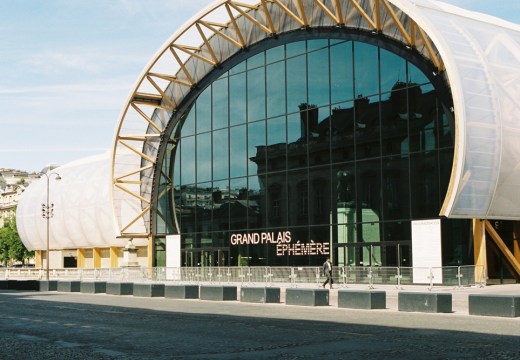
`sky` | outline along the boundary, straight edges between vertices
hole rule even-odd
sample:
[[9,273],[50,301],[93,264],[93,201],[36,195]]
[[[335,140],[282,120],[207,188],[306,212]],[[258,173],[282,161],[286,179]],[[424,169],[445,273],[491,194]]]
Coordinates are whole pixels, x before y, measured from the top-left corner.
[[[36,173],[48,164],[63,164],[88,156],[102,153],[110,150],[119,115],[131,90],[148,61],[168,38],[189,19],[212,1],[203,0],[0,0],[0,168],[12,168]],[[493,15],[520,24],[520,0],[444,0],[460,7]]]

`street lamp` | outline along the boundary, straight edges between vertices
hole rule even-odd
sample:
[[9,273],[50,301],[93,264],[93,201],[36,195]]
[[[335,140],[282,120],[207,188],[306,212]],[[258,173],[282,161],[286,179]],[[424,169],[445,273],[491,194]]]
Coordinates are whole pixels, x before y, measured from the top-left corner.
[[41,173],[46,176],[47,183],[46,192],[46,203],[42,205],[42,216],[46,221],[46,227],[47,225],[46,232],[46,280],[49,280],[49,238],[50,220],[53,216],[54,205],[53,203],[49,204],[50,194],[50,179],[52,175],[55,175],[55,180],[59,181],[61,178],[59,174],[55,172],[50,173]]

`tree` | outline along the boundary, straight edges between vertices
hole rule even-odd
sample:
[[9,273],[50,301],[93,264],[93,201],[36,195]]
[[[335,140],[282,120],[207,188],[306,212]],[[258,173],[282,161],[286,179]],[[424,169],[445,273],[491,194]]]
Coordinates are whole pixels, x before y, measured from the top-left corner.
[[11,261],[22,262],[23,265],[26,260],[34,256],[34,252],[28,251],[21,241],[20,237],[17,231],[15,217],[4,219],[4,224],[2,228],[0,228],[0,260],[6,267]]

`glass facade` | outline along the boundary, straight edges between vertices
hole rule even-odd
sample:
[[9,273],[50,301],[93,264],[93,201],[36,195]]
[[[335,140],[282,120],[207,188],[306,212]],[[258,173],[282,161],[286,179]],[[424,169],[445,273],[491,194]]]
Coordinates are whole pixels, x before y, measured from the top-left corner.
[[[179,117],[180,121],[171,137],[171,143],[162,162],[163,186],[159,189],[158,214],[155,226],[157,266],[163,265],[164,235],[181,233],[182,266],[252,266],[319,265],[329,253],[336,265],[411,266],[411,220],[437,218],[448,184],[452,165],[454,128],[448,104],[442,103],[439,91],[413,62],[374,44],[328,37],[290,42],[261,51],[230,68],[203,90]],[[467,263],[467,244],[458,243],[470,229],[464,221],[443,219],[443,244],[450,248],[443,260],[446,265]]]

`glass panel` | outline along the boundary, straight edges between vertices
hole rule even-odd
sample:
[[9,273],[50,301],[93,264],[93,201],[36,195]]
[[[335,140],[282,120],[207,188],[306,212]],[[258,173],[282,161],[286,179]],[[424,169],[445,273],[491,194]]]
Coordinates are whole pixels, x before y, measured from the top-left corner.
[[408,63],[408,81],[409,83],[420,84],[424,84],[429,82],[428,78],[426,77],[424,73],[420,70],[413,64],[409,62]]
[[197,181],[198,183],[212,180],[211,179],[211,174],[212,166],[211,159],[212,161],[211,150],[211,133],[205,133],[197,135]]
[[329,54],[328,47],[308,54],[308,93],[309,103],[314,105],[321,106],[327,105],[330,103],[329,92],[330,88],[329,83]]
[[375,96],[370,98],[357,98],[354,103],[355,107],[356,149],[356,159],[372,158],[380,155],[380,139],[379,102],[379,96]]
[[[394,89],[391,94],[390,99],[381,103],[382,109],[381,108],[382,119],[381,123],[382,127],[382,151],[383,155],[401,154],[404,155],[408,154],[409,150],[408,143],[408,126],[407,93],[406,89],[400,90]],[[401,83],[399,87],[406,85]]]
[[[339,164],[332,167],[331,182],[332,199],[336,210],[332,214],[332,222],[339,224],[355,224],[357,220],[356,211],[356,188],[355,165],[354,163],[345,163],[343,164]],[[341,234],[341,238],[346,239],[348,236],[349,242],[355,242],[355,237],[351,234],[345,233]]]
[[[331,191],[330,172],[331,170],[329,166],[320,166],[320,167],[309,168],[309,213],[310,225],[330,224],[331,204]],[[319,240],[319,242],[327,241],[328,238]]]
[[322,49],[328,47],[328,39],[317,39],[315,40],[308,40],[307,43],[307,50],[309,53],[315,50]]
[[213,179],[217,180],[227,178],[229,177],[228,143],[228,128],[216,131],[213,132]]
[[268,227],[283,227],[287,226],[287,200],[286,202],[287,194],[286,187],[287,183],[286,178],[286,172],[278,172],[276,173],[271,173],[267,178],[267,185],[266,189],[267,201],[267,205]]
[[301,104],[307,103],[306,59],[305,56],[300,56],[287,60],[287,109],[288,113],[293,113],[298,111]]
[[354,115],[353,102],[342,103],[337,104],[333,107],[331,117],[331,150],[332,162],[342,162],[354,159]]
[[194,105],[188,110],[188,114],[186,118],[182,127],[182,130],[181,135],[184,136],[193,135],[195,132],[195,115],[196,111],[195,109],[196,105]]
[[356,97],[364,97],[376,94],[379,92],[378,68],[378,48],[372,45],[358,42],[354,42],[354,58],[355,62],[354,66],[355,70],[355,91]]
[[197,114],[197,124],[196,128],[198,133],[209,131],[211,130],[211,87],[209,87],[201,93],[197,100],[196,112]]
[[257,122],[248,124],[248,171],[250,175],[265,172],[266,168],[266,156],[265,152],[266,138],[266,134],[265,121],[261,121]]
[[260,53],[248,59],[247,60],[247,69],[250,70],[265,65],[265,53],[263,52]]
[[227,231],[229,228],[230,193],[228,180],[213,182],[212,195],[212,207],[213,211],[212,226],[212,231]]
[[309,221],[309,200],[308,177],[307,169],[299,170],[287,172],[289,201],[288,211],[289,225],[307,225]]
[[240,74],[229,77],[229,100],[230,122],[231,125],[241,124],[246,122],[246,76],[245,72]]
[[343,42],[330,48],[331,93],[331,102],[333,104],[344,101],[353,99],[353,76],[352,53],[352,42]]
[[288,169],[294,169],[307,166],[307,140],[306,133],[307,129],[306,124],[308,116],[308,111],[305,110],[300,113],[288,115],[288,142],[287,153],[288,157],[287,162]]
[[[210,181],[205,183],[198,183],[197,187],[196,198],[197,220],[197,227],[196,225],[197,232],[202,232],[207,233],[211,228],[211,217],[212,195],[212,185]],[[207,236],[203,236],[203,238],[207,238]]]
[[244,61],[236,65],[229,71],[229,75],[232,75],[240,73],[245,71],[246,69],[246,61]]
[[406,61],[401,57],[383,49],[380,49],[380,66],[381,80],[380,78],[381,86],[381,93],[386,95],[382,95],[382,99],[385,100],[389,98],[390,94],[396,84],[406,82]]
[[248,107],[248,121],[251,122],[256,120],[265,118],[265,68],[262,67],[254,70],[248,71],[247,76],[247,85]]
[[250,231],[254,229],[261,229],[265,227],[266,221],[266,207],[265,190],[266,180],[265,176],[250,176],[248,179],[248,197],[247,201],[248,217],[248,228]]
[[247,178],[237,178],[230,180],[230,196],[229,200],[230,224],[230,229],[234,230],[243,229],[247,229],[248,203],[247,204],[248,195],[247,182]]
[[[379,222],[381,218],[381,166],[380,159],[374,159],[372,160],[356,162],[357,202],[358,222]],[[357,233],[359,237],[361,234]]]
[[409,183],[409,170],[408,157],[395,156],[393,157],[386,157],[382,159],[383,179],[382,193],[383,195],[383,204],[384,220],[391,220],[410,219],[410,205],[409,194],[410,190]]
[[191,185],[192,186],[182,186],[180,190],[176,196],[178,199],[178,204],[180,204],[181,224],[181,233],[191,232],[195,232],[195,227],[196,213],[194,210],[196,206],[196,190],[195,186]]
[[213,129],[219,129],[224,128],[228,126],[228,78],[223,78],[223,79],[216,81],[212,84],[213,94]]
[[435,118],[430,115],[428,110],[436,107],[436,99],[433,93],[423,95],[420,87],[416,86],[408,88],[408,114],[407,114],[409,122],[409,147],[412,152],[436,149]]
[[306,42],[304,41],[297,41],[299,42],[295,42],[286,44],[286,57],[288,58],[299,55],[304,54],[306,51]]
[[394,222],[385,222],[384,229],[384,241],[397,241],[402,242],[411,240],[411,225],[410,221],[396,221]]
[[181,184],[190,184],[195,183],[195,163],[196,165],[195,156],[195,136],[185,137],[181,139],[181,164],[182,168],[181,175]]
[[279,61],[284,59],[284,51],[285,53],[284,45],[282,45],[277,47],[269,49],[266,52],[266,63],[269,64],[274,62]]
[[269,171],[277,171],[286,169],[286,119],[285,116],[267,120],[267,166]]
[[290,144],[295,142],[302,138],[301,120],[301,116],[300,113],[298,113],[294,114],[288,115],[287,128],[287,142]]
[[286,113],[285,80],[285,62],[278,62],[267,66],[267,117],[271,117],[278,116]]
[[248,163],[246,139],[246,126],[242,125],[230,128],[230,177],[239,177],[247,175],[247,161]]
[[315,115],[312,110],[308,112],[309,150],[309,166],[321,165],[330,163],[330,109],[328,106],[317,109],[317,113]]
[[[175,152],[170,155],[175,157],[174,165],[173,182],[173,186],[177,186],[181,184],[181,168],[180,151],[180,147],[182,142],[179,142],[176,149],[175,148]],[[163,160],[168,162],[170,158]]]
[[411,210],[413,219],[437,217],[440,209],[440,201],[438,176],[437,152],[430,152],[426,153],[419,153],[411,154],[410,159],[410,178],[414,180],[410,183]]

